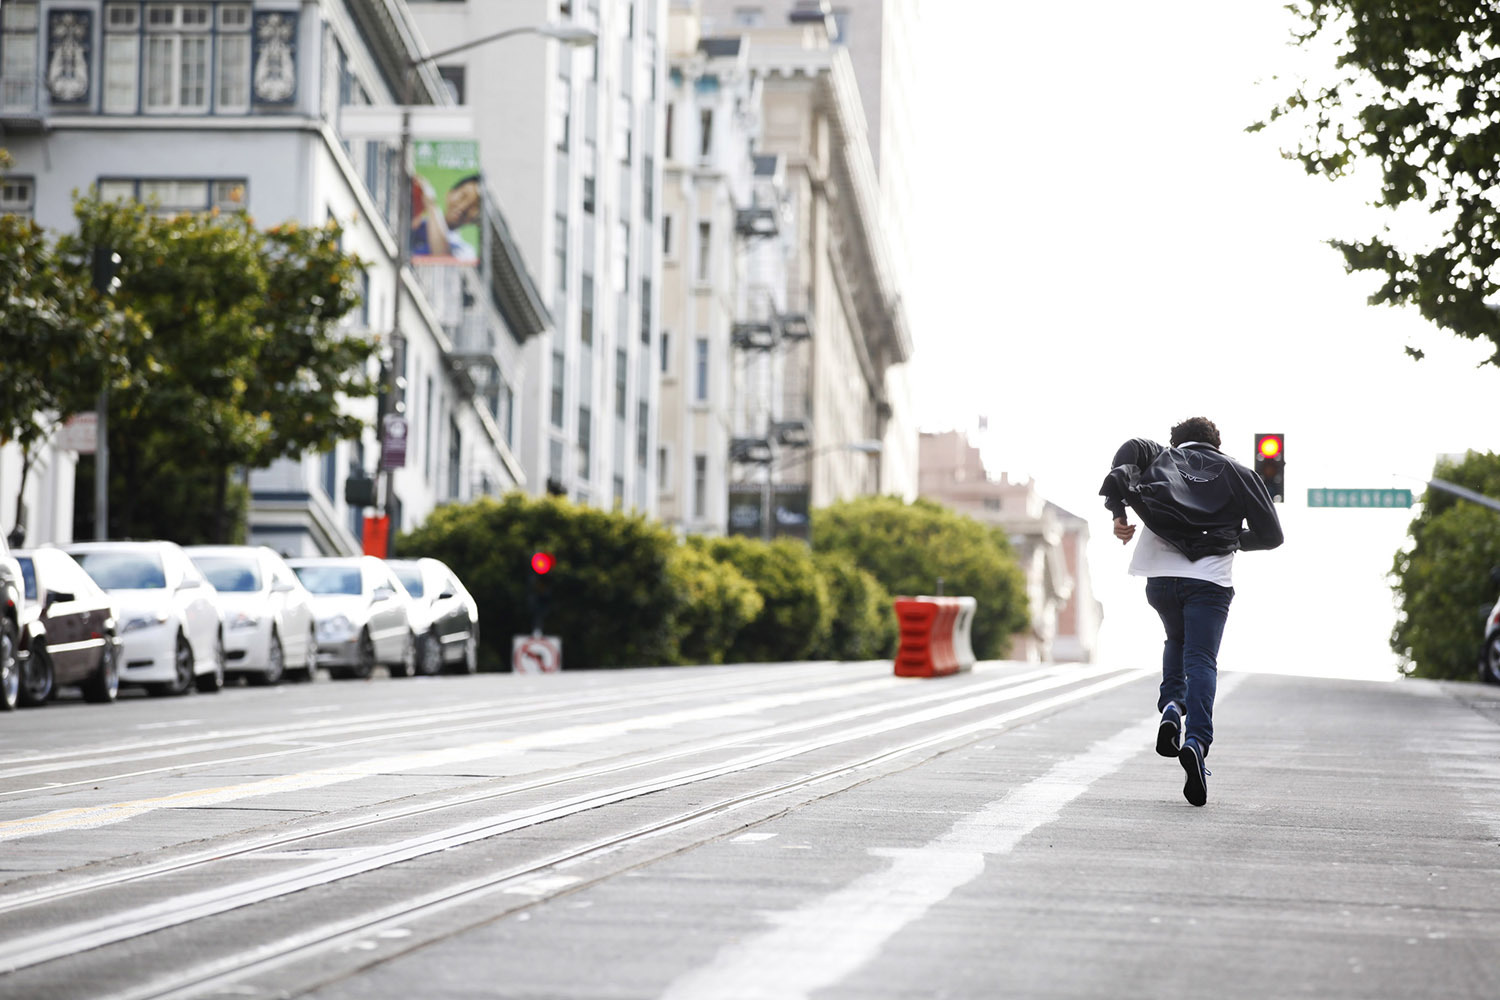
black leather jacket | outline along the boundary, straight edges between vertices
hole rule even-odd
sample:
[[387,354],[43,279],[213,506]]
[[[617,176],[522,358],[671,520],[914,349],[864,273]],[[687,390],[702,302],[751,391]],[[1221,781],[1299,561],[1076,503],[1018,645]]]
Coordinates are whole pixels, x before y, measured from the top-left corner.
[[1261,477],[1208,444],[1192,442],[1173,448],[1139,437],[1122,445],[1099,492],[1113,517],[1124,517],[1127,504],[1147,527],[1191,560],[1243,550],[1272,549],[1283,543],[1284,536],[1271,498]]

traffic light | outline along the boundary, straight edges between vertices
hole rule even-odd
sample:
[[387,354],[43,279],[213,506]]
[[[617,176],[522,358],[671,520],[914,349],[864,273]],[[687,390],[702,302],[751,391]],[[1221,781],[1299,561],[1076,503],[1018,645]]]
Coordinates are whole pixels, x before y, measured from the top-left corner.
[[528,582],[528,603],[532,616],[533,635],[543,635],[544,619],[552,603],[551,580],[548,575],[556,564],[552,555],[545,551],[537,551],[532,554],[529,565],[531,570]]
[[1284,470],[1284,435],[1279,433],[1261,433],[1255,435],[1255,470],[1265,482],[1273,501],[1284,501],[1285,493]]

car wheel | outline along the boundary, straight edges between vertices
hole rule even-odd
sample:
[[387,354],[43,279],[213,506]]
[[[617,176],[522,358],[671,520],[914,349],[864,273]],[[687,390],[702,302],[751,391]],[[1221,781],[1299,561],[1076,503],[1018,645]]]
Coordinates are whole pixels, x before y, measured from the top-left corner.
[[54,688],[54,666],[43,642],[37,641],[33,645],[30,656],[20,679],[19,700],[21,705],[33,707],[43,705],[51,698]]
[[317,638],[315,629],[310,631],[307,637],[306,654],[302,679],[306,682],[314,682],[317,678]]
[[1500,684],[1500,630],[1496,630],[1487,637],[1480,663],[1480,673],[1482,681],[1492,684]]
[[267,656],[267,669],[262,673],[253,673],[247,676],[251,684],[259,686],[275,685],[281,682],[285,673],[284,651],[279,635],[273,630],[270,638]]
[[477,625],[472,628],[465,643],[461,667],[464,672],[470,674],[478,673],[478,650],[479,642]]
[[345,675],[360,679],[367,679],[372,675],[375,664],[375,653],[372,639],[367,630],[361,633],[358,650],[358,663],[353,667],[348,669]]
[[414,634],[409,632],[403,648],[400,660],[388,666],[392,677],[408,677],[415,674],[417,667],[417,640]]
[[81,687],[85,700],[94,703],[110,703],[116,700],[119,689],[119,679],[117,649],[107,638],[97,669]]
[[419,673],[424,676],[434,676],[442,671],[442,653],[440,640],[435,633],[427,633],[421,639],[418,646],[417,667]]
[[174,678],[172,682],[151,684],[147,687],[148,693],[158,696],[176,696],[185,694],[193,688],[195,676],[195,660],[191,647],[184,636],[180,632],[177,637],[174,659]]
[[209,673],[195,675],[194,681],[198,691],[206,693],[218,692],[223,688],[225,680],[225,653],[223,644],[222,635],[216,636],[213,657],[213,668]]
[[17,658],[17,644],[12,623],[7,619],[0,623],[0,710],[9,711],[14,710],[19,703],[20,670]]

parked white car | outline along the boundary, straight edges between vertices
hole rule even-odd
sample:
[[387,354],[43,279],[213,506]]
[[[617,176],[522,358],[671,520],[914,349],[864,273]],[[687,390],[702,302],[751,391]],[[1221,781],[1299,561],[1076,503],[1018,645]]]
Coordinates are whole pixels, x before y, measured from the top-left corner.
[[425,557],[417,559],[395,559],[387,561],[412,597],[413,607],[412,627],[417,639],[416,663],[418,674],[435,675],[451,664],[458,672],[473,673],[477,671],[479,630],[477,603],[449,567],[440,560]]
[[409,676],[414,670],[415,644],[410,622],[410,596],[384,561],[372,556],[348,557],[313,557],[288,560],[289,565],[312,595],[318,635],[318,664],[327,668],[332,677],[369,678],[376,664],[386,665],[393,676]]
[[153,695],[181,695],[195,688],[206,692],[219,691],[224,681],[224,658],[221,621],[216,603],[216,592],[180,546],[170,541],[106,541],[76,543],[62,547],[115,602],[123,648],[120,683],[142,685]]
[[244,676],[251,684],[278,684],[289,670],[310,681],[317,675],[317,639],[312,597],[282,557],[266,546],[231,545],[227,546],[189,546],[185,550],[192,561],[215,588],[223,626],[226,673]]

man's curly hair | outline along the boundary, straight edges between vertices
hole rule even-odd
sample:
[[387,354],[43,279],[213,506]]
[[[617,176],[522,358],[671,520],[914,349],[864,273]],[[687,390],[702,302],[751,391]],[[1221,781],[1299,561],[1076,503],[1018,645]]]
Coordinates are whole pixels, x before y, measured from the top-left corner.
[[1208,418],[1199,416],[1187,419],[1174,426],[1171,430],[1170,444],[1174,447],[1186,442],[1200,442],[1210,444],[1216,448],[1221,446],[1221,438],[1216,425]]

